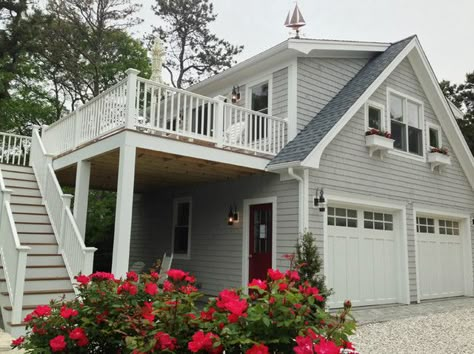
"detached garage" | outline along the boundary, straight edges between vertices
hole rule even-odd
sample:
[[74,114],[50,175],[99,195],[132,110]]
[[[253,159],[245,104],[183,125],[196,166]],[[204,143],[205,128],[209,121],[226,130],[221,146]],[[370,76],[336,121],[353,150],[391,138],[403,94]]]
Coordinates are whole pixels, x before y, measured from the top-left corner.
[[354,306],[385,304],[401,302],[401,284],[405,280],[402,262],[402,243],[401,221],[402,215],[401,211],[368,207],[355,207],[340,205],[329,205],[327,213],[327,234],[328,240],[327,253],[327,276],[328,286],[333,289],[335,293],[330,299],[329,303],[331,307],[340,307],[346,299],[350,299]]
[[472,273],[470,270],[470,254],[464,250],[470,250],[469,234],[462,218],[458,218],[446,216],[435,216],[421,213],[417,213],[416,218],[416,234],[419,300],[449,297],[467,295],[469,292],[469,281],[472,277]]

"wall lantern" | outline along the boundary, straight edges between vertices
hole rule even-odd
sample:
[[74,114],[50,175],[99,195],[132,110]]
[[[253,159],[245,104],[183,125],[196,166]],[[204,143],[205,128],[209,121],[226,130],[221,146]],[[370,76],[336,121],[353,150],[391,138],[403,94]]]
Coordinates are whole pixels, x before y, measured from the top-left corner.
[[321,212],[324,212],[327,204],[324,196],[324,192],[322,188],[316,190],[316,195],[313,200],[313,205],[315,208],[319,208],[320,213]]
[[228,215],[227,220],[227,224],[231,226],[232,225],[235,223],[239,222],[239,214],[235,205],[235,203],[232,207],[232,205],[230,206]]
[[236,103],[236,102],[240,101],[241,96],[240,91],[240,90],[239,86],[233,86],[232,91],[232,103]]

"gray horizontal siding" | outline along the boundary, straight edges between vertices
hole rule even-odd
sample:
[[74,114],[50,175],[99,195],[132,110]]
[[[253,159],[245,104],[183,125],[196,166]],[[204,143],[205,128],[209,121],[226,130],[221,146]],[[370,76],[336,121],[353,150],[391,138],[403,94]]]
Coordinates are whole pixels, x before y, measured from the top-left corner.
[[[470,214],[474,208],[474,194],[456,156],[451,153],[451,164],[442,175],[431,172],[429,164],[400,156],[390,155],[383,162],[376,158],[369,158],[364,136],[365,130],[364,109],[361,108],[326,149],[321,159],[320,169],[311,171],[310,195],[314,195],[316,187],[323,187],[328,191],[339,191],[382,198],[388,202],[392,201],[405,202],[407,206],[407,215],[410,297],[412,301],[416,300],[415,236],[412,203],[419,203],[433,206],[440,210],[446,209],[452,212],[456,210]],[[425,120],[439,125],[438,119],[424,93],[408,60],[404,60],[376,91],[370,100],[386,105],[386,92],[387,86],[424,102]],[[323,247],[322,232],[323,219],[318,211],[310,208],[310,228],[318,237],[318,246]],[[452,152],[451,146],[443,133],[443,144]]]
[[[280,182],[278,175],[266,174],[229,181],[197,185],[191,187],[171,189],[144,196],[135,202],[135,207],[140,210],[134,211],[131,252],[131,261],[138,259],[152,261],[154,254],[162,255],[162,250],[171,248],[172,218],[172,202],[174,197],[191,196],[192,203],[191,260],[174,259],[173,266],[195,274],[204,294],[215,295],[225,287],[240,287],[242,279],[242,243],[243,237],[242,220],[232,226],[227,226],[226,219],[230,205],[235,203],[242,219],[243,215],[243,200],[277,196],[277,266],[284,269],[288,267],[288,262],[282,258],[284,254],[292,252],[297,239],[298,221],[298,187],[295,181]],[[156,219],[147,216],[143,208],[151,208]],[[146,242],[152,239],[161,244]],[[167,219],[167,223],[160,222],[161,219]]]
[[367,63],[368,59],[304,58],[298,58],[297,71],[297,112],[298,122],[297,127],[298,131],[302,130],[310,120],[312,120],[321,109],[351,80],[360,69]]
[[273,73],[272,78],[273,83],[272,86],[272,115],[283,118],[286,118],[288,115],[288,68],[285,68]]

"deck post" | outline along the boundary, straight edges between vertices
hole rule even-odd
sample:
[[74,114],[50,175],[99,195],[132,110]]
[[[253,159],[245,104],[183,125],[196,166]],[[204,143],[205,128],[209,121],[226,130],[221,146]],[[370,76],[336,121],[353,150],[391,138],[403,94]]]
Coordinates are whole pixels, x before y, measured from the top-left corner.
[[216,147],[222,148],[224,141],[224,131],[225,107],[224,105],[226,98],[225,96],[217,96],[214,98],[218,101],[216,109],[216,113],[214,138],[216,139]]
[[126,104],[125,127],[128,129],[134,129],[135,125],[136,116],[136,107],[137,81],[138,73],[141,71],[134,69],[130,68],[126,70],[127,78],[127,99]]
[[125,276],[129,266],[129,260],[133,204],[135,169],[136,150],[135,146],[123,145],[120,150],[116,207],[115,225],[113,251],[112,266],[112,273],[117,277]]
[[74,206],[73,210],[73,214],[75,218],[78,228],[83,239],[85,238],[85,234],[87,217],[88,202],[91,165],[89,161],[82,160],[77,163],[75,186]]

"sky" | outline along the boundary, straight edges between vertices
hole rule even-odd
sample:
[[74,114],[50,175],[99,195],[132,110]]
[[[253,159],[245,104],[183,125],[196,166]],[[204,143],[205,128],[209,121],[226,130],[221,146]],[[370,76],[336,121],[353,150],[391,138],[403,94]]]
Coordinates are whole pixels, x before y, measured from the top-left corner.
[[[416,33],[439,80],[444,79],[459,83],[464,81],[466,73],[474,71],[474,0],[299,0],[298,4],[307,23],[302,29],[302,37],[308,38],[394,42]],[[244,51],[236,58],[239,62],[257,54],[289,38],[291,33],[283,25],[289,9],[294,7],[295,0],[213,0],[213,4],[218,17],[211,27],[215,34],[231,43],[244,45]],[[145,21],[133,30],[137,36],[151,31],[151,26],[157,24],[157,18],[150,9],[155,0],[142,0],[143,7],[138,15]]]

